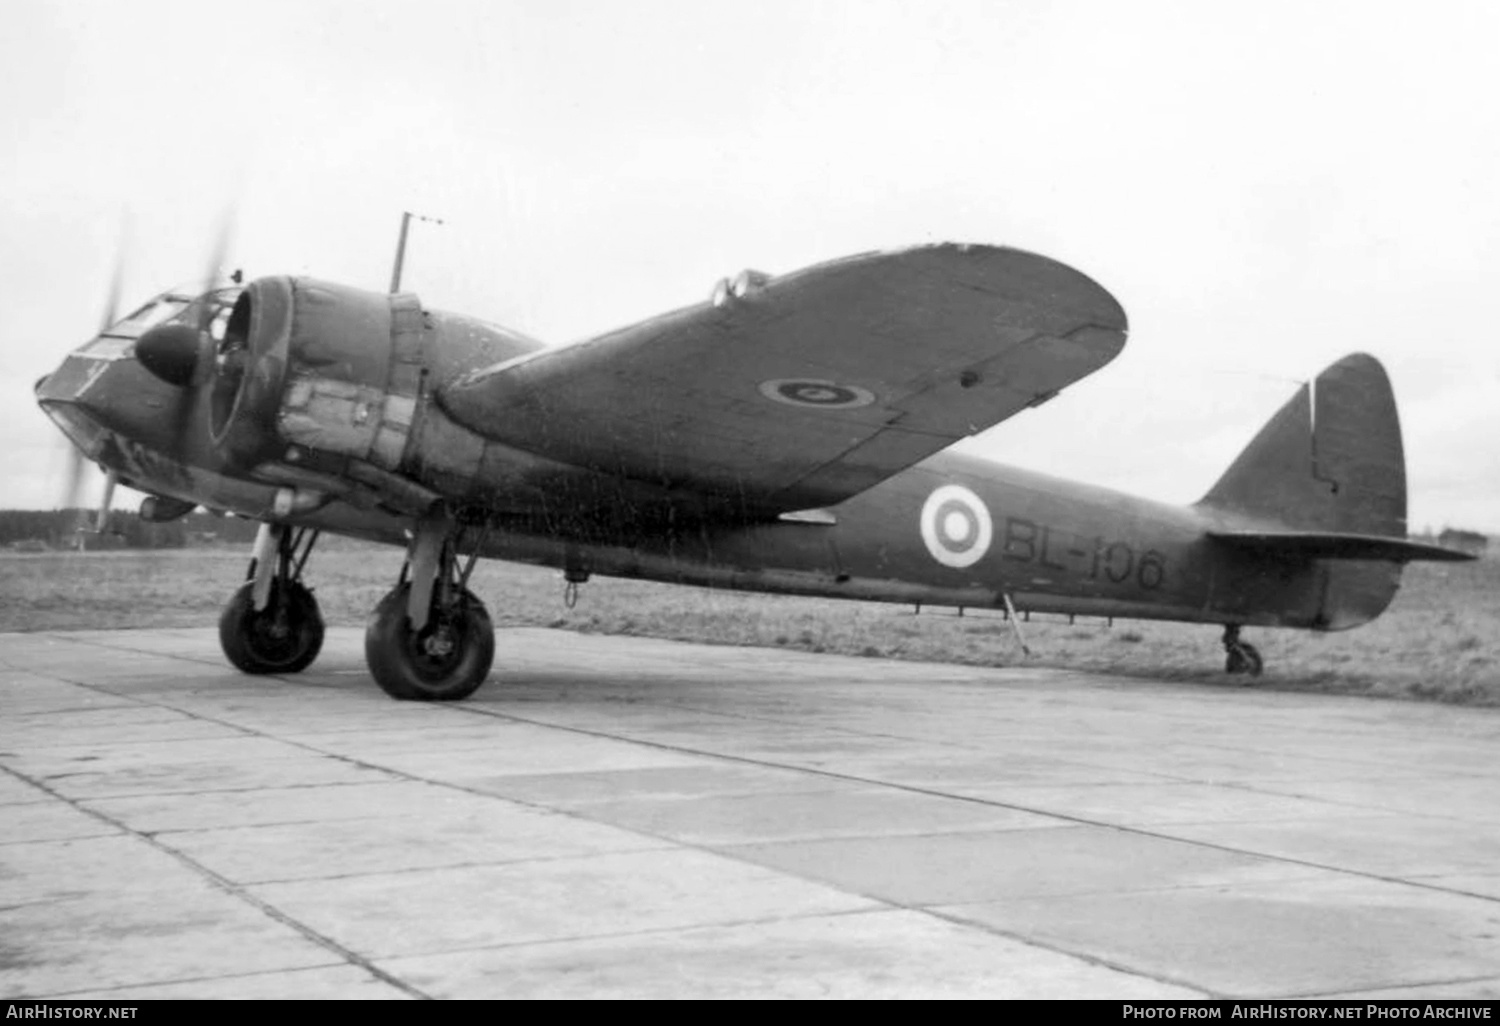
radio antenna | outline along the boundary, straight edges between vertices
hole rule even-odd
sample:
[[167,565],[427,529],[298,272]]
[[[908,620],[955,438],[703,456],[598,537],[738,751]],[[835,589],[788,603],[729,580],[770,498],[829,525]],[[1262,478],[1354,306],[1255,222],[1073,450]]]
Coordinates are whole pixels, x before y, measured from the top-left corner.
[[393,294],[399,292],[403,270],[405,250],[407,243],[411,219],[442,225],[446,222],[436,218],[404,211],[402,217],[389,292]]

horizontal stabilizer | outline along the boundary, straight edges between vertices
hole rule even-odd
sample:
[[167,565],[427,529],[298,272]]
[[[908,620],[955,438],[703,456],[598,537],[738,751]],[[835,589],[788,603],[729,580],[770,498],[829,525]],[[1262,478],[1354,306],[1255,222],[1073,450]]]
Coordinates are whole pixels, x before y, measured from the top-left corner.
[[1380,560],[1404,563],[1414,561],[1461,561],[1476,558],[1471,554],[1439,546],[1413,542],[1405,539],[1380,535],[1326,532],[1277,532],[1221,531],[1208,533],[1210,538],[1232,546],[1264,553],[1311,559]]

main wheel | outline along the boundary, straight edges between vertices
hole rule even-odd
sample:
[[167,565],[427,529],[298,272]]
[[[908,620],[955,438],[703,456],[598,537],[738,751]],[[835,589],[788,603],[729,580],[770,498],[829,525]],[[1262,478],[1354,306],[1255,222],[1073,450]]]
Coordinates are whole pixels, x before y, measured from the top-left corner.
[[410,583],[403,583],[381,600],[368,620],[365,643],[366,658],[371,674],[386,693],[399,700],[452,701],[468,697],[484,683],[494,658],[494,638],[492,622],[482,602],[466,590],[445,608],[433,607],[427,625],[420,631],[413,631],[407,612]]
[[222,612],[219,624],[221,647],[229,661],[243,672],[253,674],[287,674],[299,672],[311,664],[320,652],[324,637],[324,625],[316,600],[306,587],[295,581],[277,581],[272,584],[266,608],[257,612],[253,607],[252,582],[246,582],[233,595]]

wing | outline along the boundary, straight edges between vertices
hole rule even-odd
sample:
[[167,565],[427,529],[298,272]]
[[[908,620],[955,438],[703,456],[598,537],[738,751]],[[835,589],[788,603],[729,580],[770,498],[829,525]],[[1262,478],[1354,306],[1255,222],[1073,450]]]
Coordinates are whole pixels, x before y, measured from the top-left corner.
[[951,444],[1041,402],[1111,360],[1123,346],[1127,321],[1117,301],[1089,278],[1051,259],[1011,249],[947,244],[855,256],[774,278],[747,272],[711,300],[572,346],[544,351],[471,373],[443,390],[438,398],[455,419],[492,440],[570,464],[721,499],[744,509],[773,512],[836,504]]

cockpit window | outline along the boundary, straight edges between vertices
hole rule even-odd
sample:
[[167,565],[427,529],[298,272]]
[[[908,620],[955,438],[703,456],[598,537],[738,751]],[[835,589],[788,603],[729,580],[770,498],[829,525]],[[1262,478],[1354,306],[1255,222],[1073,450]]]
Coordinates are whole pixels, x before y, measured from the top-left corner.
[[237,286],[218,290],[201,297],[184,295],[175,291],[156,297],[128,316],[107,329],[104,334],[135,339],[152,327],[171,321],[198,323],[200,303],[206,301],[214,309],[209,321],[210,332],[216,340],[222,338],[229,314],[243,289]]
[[209,328],[210,335],[217,341],[223,341],[228,322],[234,306],[232,302],[228,305],[221,306],[210,323]]
[[194,299],[181,319],[185,321],[196,323],[200,317],[201,303],[207,302],[212,311],[208,319],[208,330],[216,342],[223,339],[228,321],[236,301],[243,290],[237,287],[219,290],[199,299]]
[[171,319],[188,306],[187,301],[174,297],[159,297],[150,301],[124,319],[116,323],[105,331],[109,334],[125,334],[133,336],[139,335],[151,327]]
[[105,334],[96,338],[77,350],[78,354],[100,359],[119,359],[129,354],[134,344],[134,339]]

